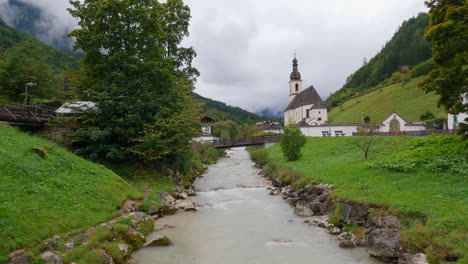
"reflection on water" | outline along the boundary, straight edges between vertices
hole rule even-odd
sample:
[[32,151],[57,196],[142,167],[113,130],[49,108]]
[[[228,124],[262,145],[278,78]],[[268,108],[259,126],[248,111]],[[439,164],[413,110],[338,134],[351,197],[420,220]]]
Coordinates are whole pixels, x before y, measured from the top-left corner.
[[301,218],[293,215],[293,209],[278,196],[274,197],[269,196],[265,186],[262,186],[262,178],[257,175],[259,171],[249,159],[248,154],[242,147],[229,152],[229,158],[223,159],[208,169],[204,176],[194,183],[198,196],[192,198],[198,206],[196,212],[185,212],[157,220],[157,230],[150,235],[166,235],[173,241],[174,245],[169,247],[160,247],[144,248],[134,253],[134,257],[138,264],[160,263],[165,264],[244,264],[327,263],[380,263],[368,257],[363,249],[357,249],[347,250],[339,248],[336,239],[328,234],[325,230],[305,224]]

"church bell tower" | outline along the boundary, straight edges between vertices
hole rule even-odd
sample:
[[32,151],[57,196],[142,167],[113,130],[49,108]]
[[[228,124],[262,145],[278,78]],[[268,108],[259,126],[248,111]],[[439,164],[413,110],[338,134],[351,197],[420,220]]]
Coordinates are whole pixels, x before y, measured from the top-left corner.
[[289,84],[290,88],[289,98],[289,102],[291,102],[295,97],[297,95],[302,91],[302,84],[301,75],[299,71],[298,70],[298,61],[295,56],[293,60],[293,70],[291,74],[290,75],[290,80]]

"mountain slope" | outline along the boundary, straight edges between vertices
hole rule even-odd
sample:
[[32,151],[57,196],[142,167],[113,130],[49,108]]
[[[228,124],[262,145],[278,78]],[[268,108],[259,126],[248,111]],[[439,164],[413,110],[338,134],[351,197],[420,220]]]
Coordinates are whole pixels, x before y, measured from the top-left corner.
[[78,60],[62,51],[49,46],[35,39],[35,38],[9,26],[0,18],[0,60],[3,60],[7,53],[9,49],[17,45],[21,42],[27,40],[31,40],[37,45],[38,49],[45,50],[45,55],[50,59],[49,61],[55,69],[78,68]]
[[422,89],[417,87],[418,84],[424,77],[413,78],[409,83],[403,85],[400,83],[394,84],[354,98],[345,102],[340,106],[333,109],[329,112],[329,121],[331,124],[344,123],[357,123],[361,122],[361,113],[370,117],[372,122],[380,123],[393,112],[397,112],[402,117],[409,121],[420,121],[420,117],[427,112],[433,113],[436,118],[446,117],[445,110],[437,107],[437,103],[439,96],[432,93],[426,93]]
[[206,103],[203,107],[203,113],[213,118],[217,121],[231,120],[237,123],[242,123],[249,124],[257,122],[265,121],[267,119],[273,121],[279,121],[279,118],[270,117],[266,117],[256,114],[252,113],[241,108],[228,105],[222,102],[203,97],[195,93],[193,93],[194,98],[204,101]]
[[358,94],[370,89],[391,76],[395,72],[401,69],[399,68],[406,65],[414,66],[431,58],[432,54],[431,48],[433,44],[423,38],[424,32],[429,23],[429,16],[425,13],[421,13],[416,17],[412,18],[404,22],[389,42],[387,42],[383,49],[365,65],[349,76],[344,86],[327,99],[326,104],[331,108],[335,107],[345,100],[350,97],[350,94]]

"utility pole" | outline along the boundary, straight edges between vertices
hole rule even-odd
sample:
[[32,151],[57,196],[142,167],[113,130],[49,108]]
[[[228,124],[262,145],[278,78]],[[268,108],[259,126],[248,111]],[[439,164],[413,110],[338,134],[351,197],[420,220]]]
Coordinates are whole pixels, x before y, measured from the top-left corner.
[[28,87],[30,87],[34,86],[34,83],[30,83],[32,82],[25,84],[25,94],[24,105],[27,105],[28,103]]

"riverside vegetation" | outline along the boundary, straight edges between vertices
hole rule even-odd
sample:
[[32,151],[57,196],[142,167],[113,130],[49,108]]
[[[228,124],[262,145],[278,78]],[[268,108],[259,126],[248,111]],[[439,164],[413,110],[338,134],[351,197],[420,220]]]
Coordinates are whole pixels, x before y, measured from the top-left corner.
[[[425,252],[430,263],[442,263],[447,261],[461,263],[468,263],[468,228],[466,224],[468,218],[465,212],[468,211],[467,186],[468,143],[457,136],[433,136],[417,139],[403,136],[389,137],[381,137],[375,136],[371,154],[366,161],[355,145],[355,138],[309,138],[302,152],[302,158],[297,161],[286,161],[280,147],[276,145],[266,150],[250,148],[254,160],[261,158],[269,174],[275,177],[288,180],[293,188],[299,189],[309,184],[333,184],[333,199],[368,204],[374,208],[372,215],[397,215],[405,228],[402,232],[404,250],[410,253]],[[347,229],[357,229],[352,226]]]
[[[5,124],[0,124],[0,217],[0,262],[6,262],[9,258],[9,253],[21,248],[26,250],[26,257],[34,263],[42,263],[41,258],[34,258],[46,251],[51,251],[57,254],[64,254],[65,263],[104,263],[105,254],[111,255],[117,263],[122,263],[122,251],[116,246],[126,239],[120,231],[130,225],[145,235],[152,230],[152,224],[143,224],[131,219],[125,218],[113,223],[114,228],[112,232],[105,226],[88,229],[122,215],[121,209],[125,200],[135,201],[139,205],[135,208],[148,214],[160,211],[162,214],[171,212],[160,210],[164,202],[159,192],[164,191],[174,194],[177,183],[188,186],[195,177],[205,170],[199,160],[212,165],[224,153],[202,144],[192,144],[192,154],[187,154],[190,158],[190,167],[185,174],[173,172],[172,178],[145,167],[127,166],[113,167],[119,174],[125,176],[127,181],[103,166],[86,160],[75,155],[53,142],[21,132]],[[61,235],[52,246],[43,240],[54,235]],[[75,243],[75,248],[71,251],[65,245],[72,239]],[[151,221],[147,217],[137,214],[137,219]],[[139,243],[129,249],[128,256],[132,249],[140,247]],[[88,238],[87,241],[80,241],[83,236]]]

